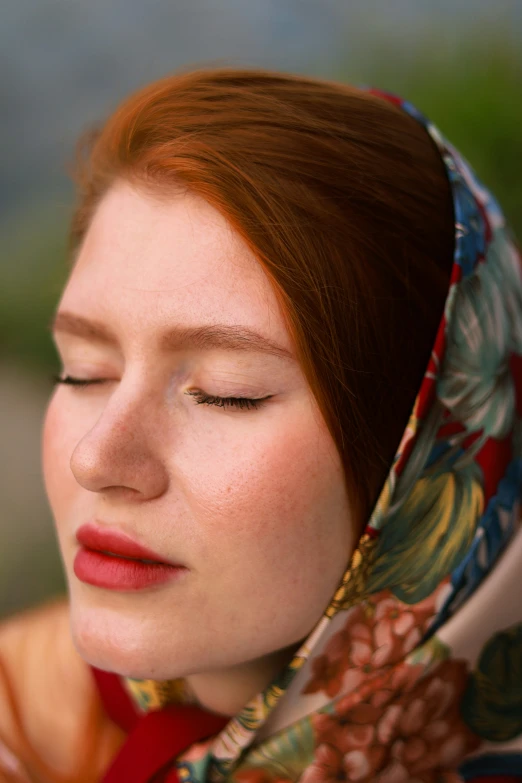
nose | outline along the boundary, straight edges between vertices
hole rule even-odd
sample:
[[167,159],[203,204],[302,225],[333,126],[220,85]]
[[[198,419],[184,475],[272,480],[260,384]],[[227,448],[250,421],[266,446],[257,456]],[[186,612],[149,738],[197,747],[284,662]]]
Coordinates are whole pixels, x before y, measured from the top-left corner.
[[78,442],[71,456],[70,465],[74,477],[81,486],[89,491],[114,495],[116,492],[142,500],[158,497],[166,491],[169,481],[167,467],[163,462],[158,444],[158,436],[162,434],[161,424],[155,416],[152,402],[137,394],[124,396],[121,388],[110,398],[93,427]]

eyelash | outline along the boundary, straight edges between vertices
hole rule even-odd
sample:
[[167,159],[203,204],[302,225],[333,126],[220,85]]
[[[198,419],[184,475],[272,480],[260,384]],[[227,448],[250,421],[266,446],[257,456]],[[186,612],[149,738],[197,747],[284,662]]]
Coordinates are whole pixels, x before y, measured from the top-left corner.
[[[260,408],[266,400],[270,398],[270,395],[264,398],[228,397],[221,397],[207,394],[199,390],[184,392],[195,399],[196,404],[204,404],[213,405],[224,408],[235,408],[245,410],[251,410]],[[105,379],[81,379],[70,376],[63,377],[56,375],[52,375],[52,382],[81,387],[103,383]]]

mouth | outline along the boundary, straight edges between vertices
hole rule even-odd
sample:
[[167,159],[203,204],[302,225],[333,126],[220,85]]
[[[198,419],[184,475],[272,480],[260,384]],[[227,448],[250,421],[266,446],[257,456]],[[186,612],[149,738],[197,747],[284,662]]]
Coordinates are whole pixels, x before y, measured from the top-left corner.
[[109,526],[98,521],[93,520],[81,525],[76,534],[76,538],[79,544],[89,550],[115,558],[129,560],[152,565],[168,565],[176,567],[184,567],[181,563],[172,561],[146,547],[118,528]]
[[110,551],[102,550],[91,550],[94,551],[99,551],[103,554],[113,557],[127,560],[131,560],[142,563],[156,565],[160,564],[164,565],[166,564],[160,561],[140,558],[136,558],[115,553]]
[[125,592],[156,588],[169,584],[175,583],[188,574],[189,569],[184,565],[166,560],[163,556],[152,551],[130,537],[120,529],[112,528],[98,522],[89,522],[79,528],[76,535],[80,547],[74,559],[73,570],[79,580],[95,587]]

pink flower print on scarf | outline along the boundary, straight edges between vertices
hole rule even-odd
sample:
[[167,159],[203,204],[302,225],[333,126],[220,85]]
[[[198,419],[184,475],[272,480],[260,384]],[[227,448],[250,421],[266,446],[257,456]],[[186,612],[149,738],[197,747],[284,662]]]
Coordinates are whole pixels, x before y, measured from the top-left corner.
[[358,688],[369,677],[403,660],[406,655],[417,646],[436,614],[438,597],[446,589],[446,579],[432,595],[417,604],[409,605],[399,600],[388,590],[380,592],[350,611],[343,628],[331,637],[322,654],[311,661],[312,677],[302,692],[309,693],[323,691],[330,697]]
[[480,746],[482,740],[465,725],[459,713],[458,704],[467,682],[467,667],[464,661],[451,660],[441,663],[430,675],[422,676],[422,667],[399,664],[402,686],[397,694],[397,671],[388,673],[394,681],[375,693],[369,701],[350,706],[350,698],[340,701],[333,713],[322,713],[313,718],[316,743],[315,759],[305,772],[299,783],[337,783],[342,780],[364,783],[435,783],[441,780],[441,773],[453,771],[464,756]]

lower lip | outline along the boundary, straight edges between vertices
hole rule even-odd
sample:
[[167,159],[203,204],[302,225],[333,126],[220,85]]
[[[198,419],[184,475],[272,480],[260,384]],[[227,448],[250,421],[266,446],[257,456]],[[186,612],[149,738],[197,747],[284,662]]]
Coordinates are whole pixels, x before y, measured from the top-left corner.
[[149,564],[127,558],[111,556],[98,551],[81,548],[74,559],[74,573],[79,580],[88,584],[112,590],[133,591],[165,583],[180,577],[182,573],[187,571],[186,567],[168,565],[159,563]]

